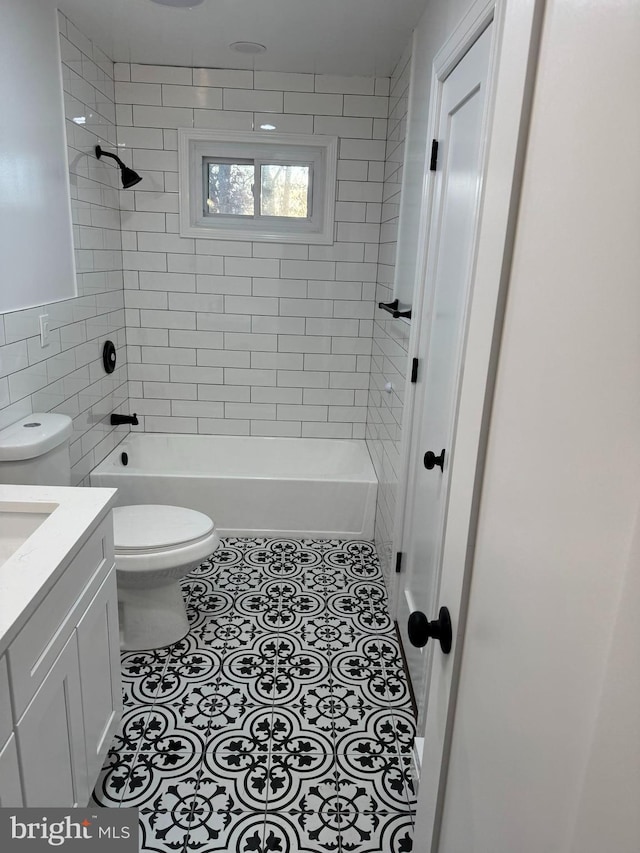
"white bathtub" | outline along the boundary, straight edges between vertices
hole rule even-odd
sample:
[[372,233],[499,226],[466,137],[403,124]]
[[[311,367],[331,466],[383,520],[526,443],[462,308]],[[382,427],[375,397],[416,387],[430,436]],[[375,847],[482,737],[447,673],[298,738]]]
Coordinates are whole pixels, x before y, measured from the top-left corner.
[[[150,503],[178,505],[201,511],[213,517],[221,536],[283,536],[355,539],[373,539],[377,484],[376,476],[364,441],[167,434],[130,434],[90,475],[91,486],[117,487],[119,505]],[[128,455],[128,465],[122,463],[123,451]]]

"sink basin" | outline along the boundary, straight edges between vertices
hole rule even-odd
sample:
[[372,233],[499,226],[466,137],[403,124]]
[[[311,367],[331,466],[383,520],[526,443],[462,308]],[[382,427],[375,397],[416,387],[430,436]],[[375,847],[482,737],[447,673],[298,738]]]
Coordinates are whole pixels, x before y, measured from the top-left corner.
[[24,502],[17,501],[13,502],[0,502],[0,567],[16,552],[52,513],[59,506],[54,503]]

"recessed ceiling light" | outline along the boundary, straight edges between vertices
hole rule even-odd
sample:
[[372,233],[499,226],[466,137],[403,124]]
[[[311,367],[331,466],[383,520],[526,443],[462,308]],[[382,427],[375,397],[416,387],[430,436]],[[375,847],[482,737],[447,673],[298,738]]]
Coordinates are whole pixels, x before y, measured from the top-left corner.
[[263,45],[258,43],[247,41],[240,41],[230,44],[229,47],[233,50],[245,54],[260,54],[266,52],[267,48]]
[[162,5],[175,7],[182,8],[193,7],[201,4],[205,0],[152,0],[152,2]]
[[260,129],[264,130],[271,131],[276,129],[276,126],[272,124],[266,123],[267,124],[262,124],[260,125]]

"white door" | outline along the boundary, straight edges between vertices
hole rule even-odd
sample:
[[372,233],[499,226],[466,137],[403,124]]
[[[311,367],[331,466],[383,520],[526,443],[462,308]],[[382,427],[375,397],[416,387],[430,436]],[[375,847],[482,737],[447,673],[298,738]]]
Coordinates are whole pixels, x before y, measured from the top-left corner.
[[[428,664],[435,644],[417,647],[408,636],[409,615],[421,613],[430,620],[437,618],[433,605],[438,595],[440,558],[445,524],[451,465],[454,457],[455,424],[476,237],[486,128],[487,86],[493,27],[489,25],[444,81],[437,127],[438,153],[432,218],[427,253],[426,289],[432,293],[431,300],[426,299],[421,319],[420,362],[416,392],[416,419],[412,437],[409,487],[403,541],[408,543],[400,583],[398,621],[418,711],[418,731],[424,726],[427,704]],[[459,602],[446,602],[455,624]]]

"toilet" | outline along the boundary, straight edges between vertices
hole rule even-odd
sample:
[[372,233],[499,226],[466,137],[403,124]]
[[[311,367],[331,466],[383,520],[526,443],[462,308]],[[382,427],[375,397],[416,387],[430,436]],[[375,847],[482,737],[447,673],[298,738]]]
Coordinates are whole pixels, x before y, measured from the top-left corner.
[[[150,504],[116,507],[113,511],[114,541],[119,607],[121,649],[126,650],[141,650],[159,648],[177,642],[188,633],[189,627],[180,581],[219,547],[220,540],[213,521],[205,514],[182,507]],[[71,470],[69,452],[69,444],[72,433],[72,420],[66,415],[43,413],[30,415],[0,431],[0,484],[70,486]]]

